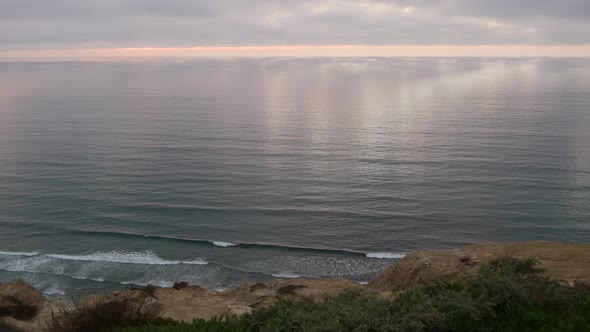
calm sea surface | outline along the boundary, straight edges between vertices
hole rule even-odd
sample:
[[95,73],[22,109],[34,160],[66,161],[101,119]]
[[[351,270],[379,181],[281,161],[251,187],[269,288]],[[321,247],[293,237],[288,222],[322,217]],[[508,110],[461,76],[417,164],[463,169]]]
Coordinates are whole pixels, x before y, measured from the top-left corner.
[[552,240],[590,242],[590,60],[550,60],[357,58],[353,59],[307,59],[209,60],[125,63],[0,63],[0,281],[21,277],[49,295],[61,296],[147,284],[168,285],[181,280],[221,289],[245,282],[264,281],[279,277],[346,277],[365,282],[408,252],[425,249],[449,248],[485,241]]

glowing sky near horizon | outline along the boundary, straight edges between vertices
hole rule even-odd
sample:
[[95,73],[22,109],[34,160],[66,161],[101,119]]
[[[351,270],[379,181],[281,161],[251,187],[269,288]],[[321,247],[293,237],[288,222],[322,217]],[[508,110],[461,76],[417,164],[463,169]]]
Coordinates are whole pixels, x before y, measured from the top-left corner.
[[303,0],[296,1],[242,0],[51,0],[0,0],[0,58],[90,58],[204,56],[336,56],[358,55],[391,56],[553,56],[590,57],[590,19],[590,0],[514,0],[509,2],[492,0]]

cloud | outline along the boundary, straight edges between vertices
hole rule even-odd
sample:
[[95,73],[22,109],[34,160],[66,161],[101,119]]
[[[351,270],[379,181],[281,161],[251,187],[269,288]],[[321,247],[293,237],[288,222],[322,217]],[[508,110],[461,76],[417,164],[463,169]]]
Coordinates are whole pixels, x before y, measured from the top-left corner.
[[590,2],[582,0],[513,0],[509,2],[504,1],[484,0],[475,1],[463,0],[444,0],[439,2],[439,7],[447,13],[455,13],[470,16],[475,16],[493,18],[501,18],[507,20],[523,20],[545,18],[569,21],[574,20],[586,21],[590,16]]
[[510,1],[484,0],[288,0],[281,1],[261,0],[73,0],[0,0],[0,44],[7,48],[123,47],[221,45],[335,45],[339,44],[380,45],[412,44],[417,45],[448,44],[463,45],[486,44],[493,45],[516,44],[589,44],[590,36],[584,32],[590,30],[590,0],[514,0]]

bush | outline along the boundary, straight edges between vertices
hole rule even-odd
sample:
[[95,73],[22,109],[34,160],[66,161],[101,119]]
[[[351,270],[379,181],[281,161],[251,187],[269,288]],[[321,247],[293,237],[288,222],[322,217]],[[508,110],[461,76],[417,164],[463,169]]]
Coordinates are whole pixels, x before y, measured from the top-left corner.
[[280,288],[276,291],[276,294],[280,295],[295,294],[295,291],[298,289],[302,289],[308,287],[304,285],[288,285]]
[[381,299],[368,291],[350,290],[329,298],[324,303],[281,301],[273,305],[237,318],[217,318],[209,321],[196,320],[191,324],[173,323],[123,329],[127,332],[152,331],[157,332],[202,331],[587,331],[590,324],[590,290],[582,287],[570,287],[562,285],[543,276],[535,260],[522,260],[510,258],[504,258],[482,267],[477,276],[467,279],[430,281],[408,290],[391,299]]
[[105,302],[101,301],[97,301],[87,304],[79,304],[71,309],[65,309],[56,314],[53,314],[48,323],[48,332],[95,332],[110,331],[130,326],[143,325],[154,322],[161,323],[160,315],[162,311],[162,307],[149,298],[143,298],[141,299],[129,299]]
[[190,285],[186,282],[182,281],[180,282],[176,282],[174,283],[172,288],[176,289],[177,290],[184,289],[182,288],[186,288]]
[[38,313],[38,308],[34,306],[24,304],[16,298],[12,296],[5,296],[2,302],[6,304],[0,306],[0,317],[10,317],[14,318],[18,320],[26,320],[35,317]]

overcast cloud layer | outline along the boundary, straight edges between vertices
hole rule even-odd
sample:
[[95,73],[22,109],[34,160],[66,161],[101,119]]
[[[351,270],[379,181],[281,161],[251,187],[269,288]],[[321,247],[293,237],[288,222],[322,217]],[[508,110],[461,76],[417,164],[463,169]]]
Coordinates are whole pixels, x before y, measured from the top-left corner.
[[473,45],[534,44],[539,45],[570,44],[590,44],[590,0],[374,0],[252,0],[0,0],[0,45],[4,48],[37,48],[179,46],[262,45],[429,45],[434,44]]

